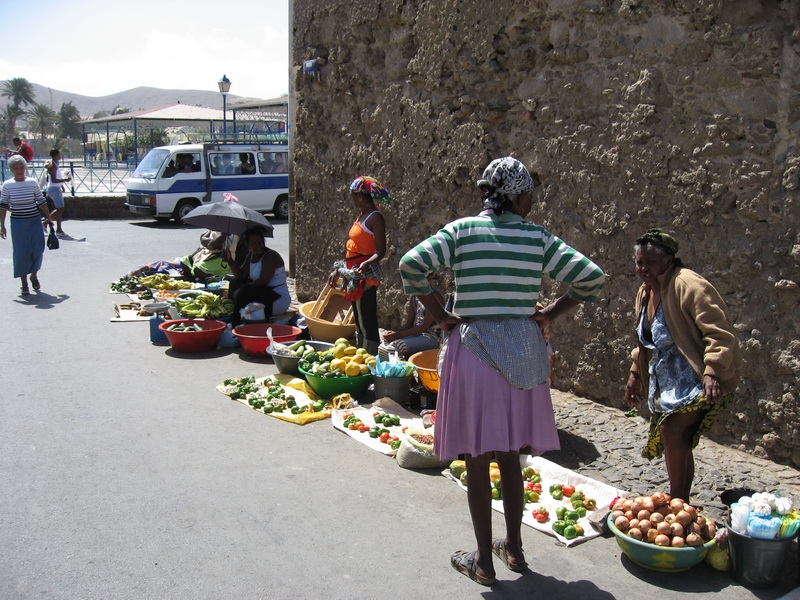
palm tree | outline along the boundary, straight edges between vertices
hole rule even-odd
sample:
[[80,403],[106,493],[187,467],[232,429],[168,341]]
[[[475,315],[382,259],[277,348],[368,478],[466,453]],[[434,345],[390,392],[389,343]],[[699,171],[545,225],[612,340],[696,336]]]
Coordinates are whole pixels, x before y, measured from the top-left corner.
[[[12,114],[7,114],[8,120],[8,127],[7,131],[13,135],[16,134],[16,119],[24,113],[23,108],[25,106],[33,105],[35,94],[32,84],[26,78],[12,78],[5,82],[0,96],[11,99],[11,105],[15,110]],[[5,146],[6,140],[3,140]]]
[[7,138],[14,136],[7,135],[15,133],[16,122],[18,118],[24,115],[24,111],[21,109],[16,107],[12,104],[8,104],[3,109],[1,114],[0,112],[0,117],[3,121],[3,129],[4,137],[2,147],[6,147],[8,143]]
[[47,134],[56,132],[57,127],[58,113],[45,104],[40,103],[33,105],[35,106],[26,112],[29,129],[38,131],[41,135],[41,139],[44,140]]
[[71,102],[63,103],[59,112],[60,129],[59,136],[69,138],[80,138],[82,134],[82,128],[80,123],[81,119],[79,111]]

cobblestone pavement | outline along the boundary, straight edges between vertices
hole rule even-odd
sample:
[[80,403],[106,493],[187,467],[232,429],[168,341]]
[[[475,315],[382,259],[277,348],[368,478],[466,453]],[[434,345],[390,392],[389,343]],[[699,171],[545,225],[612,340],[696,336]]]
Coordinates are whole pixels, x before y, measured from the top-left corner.
[[[563,449],[557,452],[546,453],[545,457],[563,466],[637,495],[649,494],[657,490],[668,491],[668,481],[663,458],[651,462],[640,456],[646,439],[648,424],[642,416],[627,417],[623,412],[574,395],[553,390],[553,403]],[[719,521],[725,516],[726,506],[720,501],[720,494],[727,489],[744,488],[760,491],[781,490],[800,503],[800,471],[773,463],[713,442],[702,437],[694,453],[696,466],[692,502],[704,507],[704,513]]]

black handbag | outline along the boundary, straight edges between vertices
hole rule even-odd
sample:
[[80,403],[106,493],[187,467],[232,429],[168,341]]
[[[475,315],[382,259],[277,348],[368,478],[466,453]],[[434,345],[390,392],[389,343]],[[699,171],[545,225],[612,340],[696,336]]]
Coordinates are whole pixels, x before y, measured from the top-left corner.
[[55,232],[54,228],[52,224],[50,224],[50,231],[47,238],[46,244],[48,249],[52,250],[59,249],[59,240]]

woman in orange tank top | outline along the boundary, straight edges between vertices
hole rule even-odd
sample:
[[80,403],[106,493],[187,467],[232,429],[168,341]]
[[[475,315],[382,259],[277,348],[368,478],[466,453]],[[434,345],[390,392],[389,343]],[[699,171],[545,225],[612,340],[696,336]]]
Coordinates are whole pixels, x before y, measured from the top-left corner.
[[372,354],[376,354],[380,343],[377,313],[377,289],[380,284],[381,272],[380,263],[386,252],[385,220],[378,206],[378,202],[389,204],[391,198],[385,187],[372,177],[360,176],[354,180],[350,186],[351,196],[358,214],[349,231],[344,261],[337,262],[329,280],[330,285],[334,285],[340,276],[345,280],[346,298],[352,302],[357,330],[356,335],[356,344]]

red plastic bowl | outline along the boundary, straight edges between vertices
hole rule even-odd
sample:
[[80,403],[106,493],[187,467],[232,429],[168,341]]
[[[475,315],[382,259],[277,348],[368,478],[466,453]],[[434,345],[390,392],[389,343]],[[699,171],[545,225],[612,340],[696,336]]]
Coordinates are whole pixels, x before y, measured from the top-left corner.
[[[173,350],[185,353],[196,353],[208,351],[214,348],[226,326],[224,322],[208,319],[179,319],[165,321],[159,325],[159,329],[165,334]],[[171,331],[167,328],[174,324],[184,324],[189,325],[196,324],[204,330],[200,332],[187,332]]]
[[300,328],[292,326],[276,324],[263,323],[261,324],[253,324],[240,326],[233,329],[233,333],[237,338],[245,353],[252,356],[264,357],[268,356],[266,350],[270,343],[267,333],[268,328],[272,328],[272,335],[274,340],[279,343],[286,343],[296,340],[302,332]]

